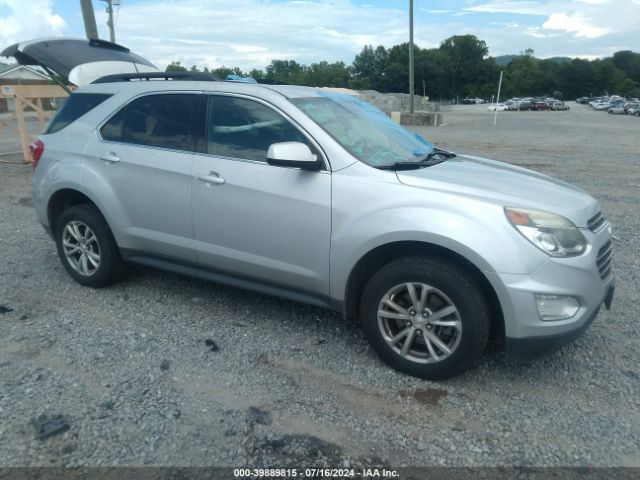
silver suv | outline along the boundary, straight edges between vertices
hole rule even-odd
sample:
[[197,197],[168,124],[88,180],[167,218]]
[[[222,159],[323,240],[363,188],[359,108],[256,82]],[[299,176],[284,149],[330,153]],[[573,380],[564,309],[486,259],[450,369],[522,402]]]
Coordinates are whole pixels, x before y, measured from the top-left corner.
[[[129,261],[333,309],[359,321],[378,356],[397,370],[428,379],[443,379],[460,373],[478,361],[491,334],[504,337],[507,357],[521,359],[542,354],[578,337],[591,323],[603,303],[609,308],[613,294],[611,229],[594,197],[564,182],[498,161],[443,151],[389,120],[387,116],[358,98],[315,88],[191,80],[189,75],[147,74],[106,76],[74,91],[33,147],[33,195],[39,220],[55,241],[62,264],[72,278],[84,286],[101,287],[116,281]],[[29,58],[27,48],[17,45],[21,59]]]

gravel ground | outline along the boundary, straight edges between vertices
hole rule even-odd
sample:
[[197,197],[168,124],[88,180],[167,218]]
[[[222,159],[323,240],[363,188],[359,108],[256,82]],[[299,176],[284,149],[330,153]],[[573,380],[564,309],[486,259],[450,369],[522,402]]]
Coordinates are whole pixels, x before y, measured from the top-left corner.
[[[30,166],[0,164],[0,306],[0,423],[0,466],[157,465],[188,466],[341,466],[366,464],[476,466],[640,466],[640,376],[639,321],[640,224],[639,117],[612,117],[575,104],[569,112],[500,112],[496,129],[485,106],[461,107],[445,115],[446,126],[420,130],[439,147],[489,156],[555,175],[589,190],[600,199],[620,241],[615,244],[617,289],[612,311],[602,311],[589,331],[573,344],[548,357],[527,365],[506,365],[499,350],[487,352],[478,368],[450,381],[434,383],[399,374],[382,364],[369,348],[359,327],[329,311],[136,266],[121,284],[97,291],[76,285],[60,266],[53,244],[37,222],[30,199]],[[71,429],[42,441],[34,438],[33,416],[65,414]]]

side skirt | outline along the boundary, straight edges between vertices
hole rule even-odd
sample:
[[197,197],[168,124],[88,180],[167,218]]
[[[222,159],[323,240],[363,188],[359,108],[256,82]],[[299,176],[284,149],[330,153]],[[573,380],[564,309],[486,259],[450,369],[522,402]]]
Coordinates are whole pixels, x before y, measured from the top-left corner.
[[125,261],[172,272],[234,287],[253,291],[298,302],[330,309],[334,309],[329,298],[309,292],[259,280],[203,267],[193,263],[157,255],[151,255],[145,252],[127,249],[120,249],[121,255]]

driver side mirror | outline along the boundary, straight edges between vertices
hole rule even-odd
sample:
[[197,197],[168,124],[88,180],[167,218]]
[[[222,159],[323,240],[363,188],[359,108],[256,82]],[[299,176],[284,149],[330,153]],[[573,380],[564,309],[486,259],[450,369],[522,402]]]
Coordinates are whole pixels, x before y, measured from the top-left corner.
[[317,155],[312,153],[310,149],[306,144],[299,142],[282,142],[270,144],[267,154],[267,163],[274,166],[293,167],[308,170],[320,170],[321,164],[318,160]]

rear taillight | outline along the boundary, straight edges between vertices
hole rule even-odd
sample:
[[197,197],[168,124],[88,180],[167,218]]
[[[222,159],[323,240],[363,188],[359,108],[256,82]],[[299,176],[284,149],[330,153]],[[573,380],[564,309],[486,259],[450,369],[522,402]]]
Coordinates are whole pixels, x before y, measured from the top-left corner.
[[34,171],[37,166],[44,151],[44,143],[39,139],[32,143],[29,147],[31,153],[32,159],[32,165]]

